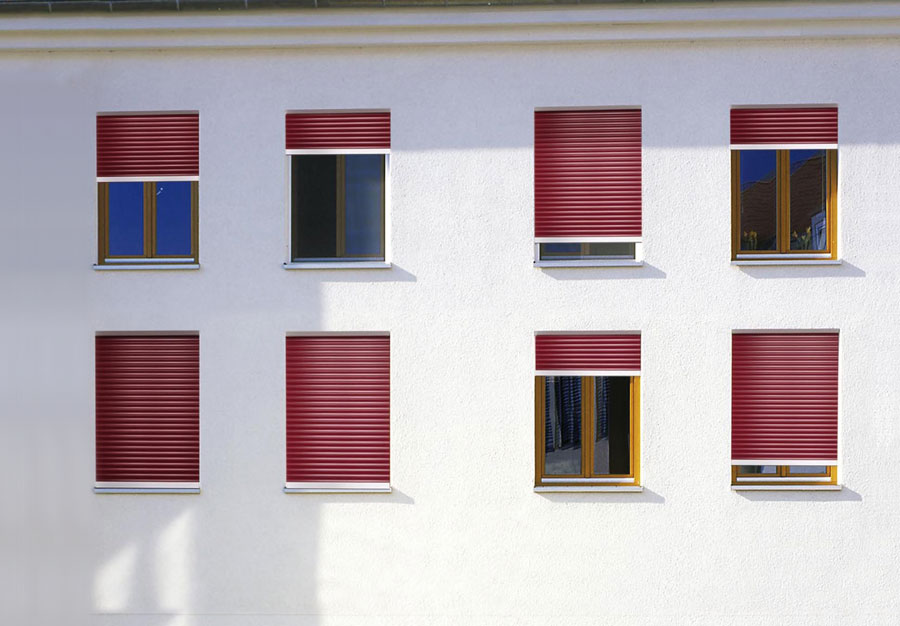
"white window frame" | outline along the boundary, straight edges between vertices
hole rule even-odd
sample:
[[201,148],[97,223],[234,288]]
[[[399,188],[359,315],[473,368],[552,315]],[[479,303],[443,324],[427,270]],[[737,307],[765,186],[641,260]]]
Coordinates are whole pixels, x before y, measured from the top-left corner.
[[[643,252],[642,237],[534,237],[534,267],[638,267],[643,265]],[[564,259],[542,260],[540,253],[540,245],[550,243],[635,243],[635,253],[633,257],[624,255],[589,259]]]

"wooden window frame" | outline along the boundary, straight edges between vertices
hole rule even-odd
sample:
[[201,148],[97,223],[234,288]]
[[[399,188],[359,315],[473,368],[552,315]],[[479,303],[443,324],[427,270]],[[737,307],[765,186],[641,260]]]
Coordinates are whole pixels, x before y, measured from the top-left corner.
[[[838,157],[836,148],[820,148],[813,146],[808,147],[780,148],[776,146],[760,146],[756,148],[731,149],[732,193],[732,260],[747,260],[755,257],[775,259],[781,258],[786,259],[793,257],[806,259],[815,258],[835,260],[837,256],[836,236],[837,232],[837,165]],[[792,150],[823,149],[826,156],[826,234],[827,250],[790,250],[790,151]],[[742,152],[754,149],[776,151],[776,232],[777,250],[740,250],[741,241],[740,202],[741,198],[740,171],[740,156]]]
[[775,474],[741,473],[739,465],[732,465],[732,485],[796,485],[800,486],[807,485],[837,485],[837,465],[827,465],[825,473],[790,473],[790,465],[777,465]]
[[[199,257],[198,208],[199,182],[195,180],[165,179],[167,180],[109,180],[98,182],[98,265],[126,264],[136,260],[151,260],[161,263],[181,264],[186,263],[196,264]],[[156,184],[167,182],[191,182],[191,253],[187,255],[163,255],[153,254],[156,247],[156,230],[157,206],[155,188]],[[109,219],[109,185],[119,182],[141,183],[143,187],[143,255],[109,255],[109,233],[108,229]]]
[[[354,150],[338,151],[316,151],[288,150],[288,182],[288,262],[292,264],[366,261],[387,262],[387,243],[386,239],[388,200],[389,151]],[[334,209],[336,213],[336,257],[293,257],[293,238],[295,215],[293,203],[293,186],[292,159],[299,156],[333,156],[337,158],[336,171],[336,199]],[[346,193],[345,189],[346,177],[346,157],[363,154],[376,154],[382,156],[381,165],[381,196],[380,255],[351,255],[346,253]]]
[[545,412],[546,376],[535,376],[535,487],[566,486],[640,486],[640,376],[628,375],[621,377],[630,379],[630,464],[631,472],[627,474],[593,474],[594,439],[594,420],[584,418],[594,414],[595,393],[594,387],[597,376],[615,377],[616,374],[580,375],[582,389],[581,402],[582,419],[581,475],[556,475],[544,474],[543,469],[545,465]]

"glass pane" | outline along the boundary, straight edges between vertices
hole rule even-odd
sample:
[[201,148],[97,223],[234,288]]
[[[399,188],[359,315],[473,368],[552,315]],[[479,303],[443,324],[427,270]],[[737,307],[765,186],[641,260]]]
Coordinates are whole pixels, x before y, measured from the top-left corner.
[[599,259],[635,259],[635,242],[594,242],[592,243],[546,243],[540,244],[540,260],[567,260],[576,259],[580,260]]
[[631,440],[630,425],[630,377],[595,377],[594,427],[595,433],[593,471],[594,475],[627,474],[631,473],[630,460]]
[[790,150],[790,250],[802,250],[823,251],[827,249],[827,200],[826,150]]
[[346,155],[345,160],[345,247],[347,256],[383,257],[382,237],[384,184],[384,155]]
[[828,473],[828,466],[789,466],[789,474],[819,474],[824,475]]
[[582,419],[581,377],[546,377],[545,388],[545,456],[544,475],[581,475]]
[[334,259],[337,255],[337,165],[338,157],[333,155],[300,155],[292,157],[291,191],[292,231],[292,258],[305,260],[316,259]]
[[777,250],[777,215],[776,150],[742,150],[740,156],[740,251],[769,250]]
[[144,256],[144,248],[143,182],[138,182],[108,183],[108,256]]
[[777,475],[777,466],[738,466],[738,472],[740,475],[751,474],[758,474]]
[[173,181],[155,183],[156,205],[156,255],[172,255],[191,257],[191,205],[192,183],[188,181]]

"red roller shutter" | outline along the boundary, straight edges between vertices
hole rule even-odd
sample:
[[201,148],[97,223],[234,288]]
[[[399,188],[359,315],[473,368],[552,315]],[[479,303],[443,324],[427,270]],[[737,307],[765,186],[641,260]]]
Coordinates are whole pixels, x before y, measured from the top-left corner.
[[763,460],[782,465],[797,460],[818,461],[827,464],[837,464],[838,410],[838,333],[755,333],[732,335],[732,459],[744,461]]
[[288,337],[286,341],[286,483],[388,483],[390,479],[390,340],[388,336],[345,336]]
[[128,177],[199,176],[199,114],[184,114],[106,115],[97,115],[97,177]]
[[587,334],[583,335],[536,335],[536,370],[541,371],[620,371],[639,372],[641,368],[641,339],[639,334]]
[[290,113],[286,115],[286,149],[390,149],[391,142],[390,112],[359,112],[355,113]]
[[639,109],[622,110],[562,111],[540,111],[535,113],[534,181],[535,233],[536,238],[561,237],[640,237],[642,220],[641,113]]
[[731,143],[736,145],[759,144],[781,145],[786,144],[836,144],[838,140],[838,113],[836,107],[811,107],[807,108],[765,108],[731,109]]
[[95,339],[96,370],[96,481],[101,482],[199,482],[199,338],[195,336],[155,336],[100,336]]

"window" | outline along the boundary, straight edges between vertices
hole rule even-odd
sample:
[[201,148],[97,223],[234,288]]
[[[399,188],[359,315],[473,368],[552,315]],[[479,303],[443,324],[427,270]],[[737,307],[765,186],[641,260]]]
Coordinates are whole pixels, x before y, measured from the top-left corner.
[[286,340],[286,492],[390,491],[390,338],[386,335],[343,335],[289,336]]
[[98,265],[103,266],[147,267],[151,265],[183,266],[197,264],[198,230],[199,118],[197,114],[110,115],[97,116],[98,225]]
[[637,487],[640,482],[639,428],[640,382],[640,336],[636,334],[572,335],[536,335],[535,416],[536,420],[535,487],[541,489],[575,489]]
[[793,488],[807,486],[836,484],[837,449],[838,334],[833,332],[744,332],[732,334],[732,484],[737,488]]
[[605,109],[598,110],[536,111],[534,160],[535,244],[536,264],[543,266],[613,265],[634,264],[641,256],[642,228],[641,109]]
[[96,491],[103,492],[152,490],[177,491],[199,491],[199,337],[186,335],[103,336],[95,337],[96,441]]
[[327,264],[379,262],[383,264],[386,259],[386,221],[388,197],[390,138],[390,113],[291,113],[286,116],[287,155],[290,162],[290,237],[289,264]]
[[837,163],[837,108],[788,108],[784,109],[732,109],[732,259],[737,260],[762,261],[836,259]]

